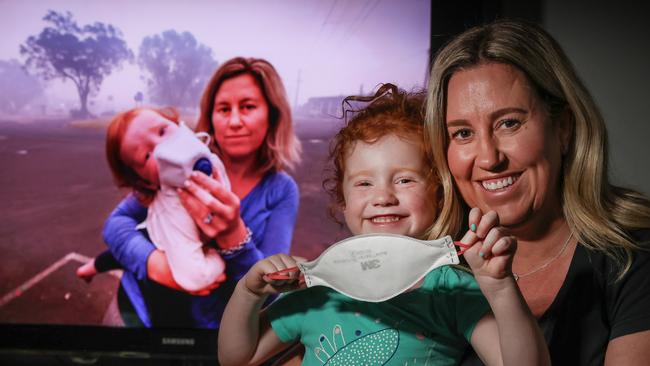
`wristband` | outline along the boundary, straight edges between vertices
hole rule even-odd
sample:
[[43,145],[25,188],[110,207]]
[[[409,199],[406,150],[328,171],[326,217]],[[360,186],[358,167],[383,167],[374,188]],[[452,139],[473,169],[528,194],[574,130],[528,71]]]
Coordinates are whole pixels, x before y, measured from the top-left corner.
[[217,249],[218,253],[222,255],[229,255],[241,250],[247,244],[252,240],[252,232],[250,228],[246,227],[246,233],[247,231],[245,238],[235,246],[229,248],[223,249]]

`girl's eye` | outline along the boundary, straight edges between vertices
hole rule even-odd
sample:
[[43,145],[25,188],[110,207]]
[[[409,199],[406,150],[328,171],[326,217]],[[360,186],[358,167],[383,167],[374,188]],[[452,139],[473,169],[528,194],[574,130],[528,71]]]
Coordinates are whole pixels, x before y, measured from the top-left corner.
[[147,152],[145,155],[145,162],[148,161],[151,155],[151,152]]
[[164,126],[160,128],[159,132],[159,136],[162,136],[160,137],[164,136],[167,127],[165,126]]
[[401,178],[397,180],[397,184],[408,184],[414,182],[415,180],[411,178]]
[[224,114],[228,113],[229,112],[229,108],[225,107],[220,107],[216,109],[217,113]]
[[243,106],[243,109],[250,111],[256,109],[256,105],[250,104],[248,104]]
[[451,138],[453,139],[460,140],[464,140],[470,138],[472,135],[472,131],[469,129],[465,128],[461,128],[451,133]]
[[361,181],[354,184],[355,187],[367,187],[371,186],[371,183],[367,181]]

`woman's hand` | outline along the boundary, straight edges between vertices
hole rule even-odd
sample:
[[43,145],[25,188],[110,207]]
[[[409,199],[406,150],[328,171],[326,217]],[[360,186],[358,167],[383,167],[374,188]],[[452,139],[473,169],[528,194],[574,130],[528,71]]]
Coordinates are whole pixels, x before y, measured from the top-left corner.
[[246,237],[247,231],[244,223],[240,216],[240,199],[217,180],[199,172],[193,172],[190,179],[186,183],[185,189],[178,190],[181,201],[183,205],[192,217],[197,225],[207,237],[216,239],[219,246],[223,249],[234,247]]
[[274,280],[269,278],[268,274],[289,268],[295,267],[299,261],[304,261],[304,259],[299,257],[294,257],[284,254],[277,254],[258,261],[248,272],[242,280],[245,287],[249,291],[259,297],[293,290],[306,287],[304,282],[300,281],[300,271],[285,273],[290,279]]
[[474,208],[470,211],[469,218],[470,229],[461,240],[462,243],[472,245],[472,247],[465,252],[464,256],[478,281],[481,278],[488,278],[499,280],[512,276],[512,262],[516,249],[517,243],[514,237],[506,235],[503,228],[498,226],[499,222],[498,216],[495,211],[491,211],[483,215],[479,208]]
[[178,291],[182,291],[195,296],[205,296],[210,295],[211,291],[219,287],[222,283],[226,281],[226,276],[224,272],[211,284],[205,288],[197,291],[188,291],[184,289],[174,280],[165,252],[158,250],[154,250],[147,259],[147,272],[150,279],[162,285]]

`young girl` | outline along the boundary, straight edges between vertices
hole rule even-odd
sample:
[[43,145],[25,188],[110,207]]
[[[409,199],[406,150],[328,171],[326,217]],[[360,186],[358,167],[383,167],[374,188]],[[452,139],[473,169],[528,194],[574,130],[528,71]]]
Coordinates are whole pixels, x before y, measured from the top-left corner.
[[[155,245],[166,253],[169,261],[173,278],[183,290],[198,291],[225,279],[225,267],[224,262],[216,249],[204,246],[200,239],[199,231],[191,217],[181,204],[176,187],[161,184],[163,167],[159,167],[158,157],[153,153],[163,141],[180,144],[166,147],[166,154],[180,155],[175,148],[195,151],[201,143],[186,126],[179,126],[178,114],[171,110],[158,110],[143,108],[138,108],[121,113],[114,117],[108,128],[106,147],[109,164],[114,177],[119,186],[134,188],[150,206],[145,223],[148,233]],[[94,260],[80,267],[77,272],[78,276],[89,279],[98,272],[121,267],[108,251],[101,254]],[[213,153],[210,157],[212,165],[216,168],[216,174],[222,181],[227,182],[222,164]],[[174,140],[167,140],[171,136],[175,136]],[[183,181],[189,177],[180,177]],[[166,174],[170,174],[169,167]]]
[[[439,267],[428,273],[416,287],[387,301],[375,303],[354,300],[326,287],[313,287],[289,293],[261,312],[261,306],[269,295],[301,287],[297,280],[272,280],[266,274],[294,266],[297,260],[287,255],[274,256],[258,262],[238,284],[224,314],[219,335],[219,361],[224,365],[257,364],[299,339],[305,346],[304,365],[334,364],[395,365],[458,364],[469,342],[488,364],[535,365],[549,363],[543,338],[512,277],[510,266],[516,243],[513,238],[503,236],[496,226],[498,219],[494,213],[483,214],[476,208],[469,216],[470,228],[461,242],[472,246],[464,255],[480,282],[463,270],[450,266]],[[378,93],[377,99],[354,117],[335,137],[331,157],[334,163],[333,194],[353,235],[372,233],[392,233],[422,238],[437,215],[437,185],[423,147],[421,98],[407,95],[388,83]]]

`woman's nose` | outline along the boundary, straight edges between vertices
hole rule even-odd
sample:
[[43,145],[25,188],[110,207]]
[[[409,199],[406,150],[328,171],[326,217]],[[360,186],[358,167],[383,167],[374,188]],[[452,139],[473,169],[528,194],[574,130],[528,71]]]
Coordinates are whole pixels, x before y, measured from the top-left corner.
[[228,123],[229,127],[233,127],[236,128],[242,126],[241,116],[238,110],[237,109],[233,109],[229,116]]
[[499,142],[492,136],[487,136],[479,141],[476,159],[476,164],[480,169],[491,171],[498,170],[502,166],[505,161],[505,156],[499,146]]
[[398,205],[399,201],[393,190],[389,188],[380,188],[375,190],[373,197],[373,205],[381,207],[387,206],[391,206]]

